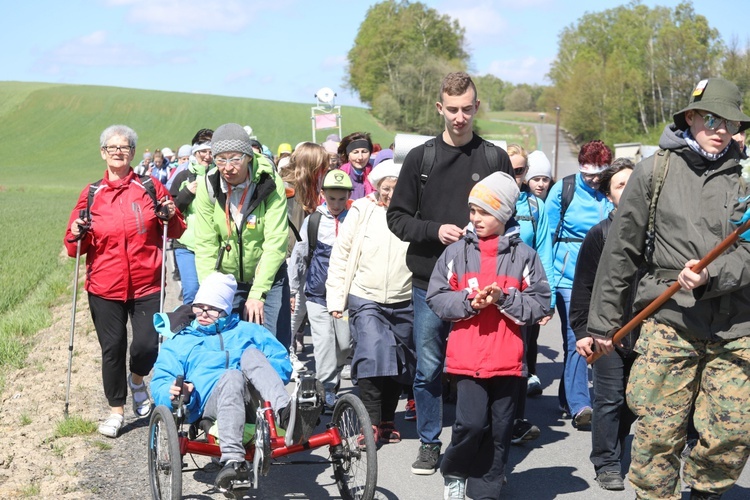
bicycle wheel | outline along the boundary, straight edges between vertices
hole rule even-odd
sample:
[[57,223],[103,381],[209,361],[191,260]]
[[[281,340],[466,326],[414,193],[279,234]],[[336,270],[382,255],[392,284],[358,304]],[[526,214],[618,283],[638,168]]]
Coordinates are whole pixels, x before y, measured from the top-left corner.
[[[346,394],[338,400],[333,410],[332,423],[337,427],[342,439],[342,449],[341,454],[334,454],[333,459],[334,476],[341,495],[345,500],[373,500],[377,481],[377,449],[370,419],[363,403],[358,397],[352,394]],[[361,446],[361,437],[364,437],[364,447]]]
[[156,407],[151,416],[149,427],[149,439],[148,443],[149,451],[149,473],[152,497],[158,500],[177,500],[181,498],[182,488],[182,458],[180,454],[178,431],[171,410],[165,406],[161,405]]

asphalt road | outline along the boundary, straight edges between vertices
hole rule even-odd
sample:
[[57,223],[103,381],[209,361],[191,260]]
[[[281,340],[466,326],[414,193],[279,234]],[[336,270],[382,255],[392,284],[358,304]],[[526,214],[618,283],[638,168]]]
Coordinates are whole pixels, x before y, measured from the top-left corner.
[[[591,432],[574,430],[570,420],[562,419],[558,408],[557,393],[562,365],[562,344],[559,321],[556,315],[546,327],[542,328],[539,340],[538,372],[544,388],[543,394],[527,401],[526,417],[541,428],[542,434],[538,440],[512,448],[508,468],[508,485],[502,489],[501,498],[545,500],[558,498],[581,500],[633,498],[634,494],[627,481],[624,492],[610,492],[603,490],[595,483],[593,467],[589,460]],[[415,424],[402,420],[405,400],[401,399],[396,418],[396,425],[403,437],[402,443],[382,446],[378,453],[378,485],[376,498],[414,500],[442,498],[443,480],[439,473],[429,476],[416,476],[409,471],[419,446]],[[260,489],[247,491],[245,498],[268,499],[292,498],[297,499],[340,498],[330,466],[323,463],[327,456],[327,449],[293,455],[272,465],[269,475],[261,478]],[[224,498],[221,494],[212,491],[213,472],[187,472],[183,474],[185,499]],[[578,169],[576,156],[561,131],[557,179],[574,172]],[[535,126],[541,135],[542,148],[554,164],[555,123]],[[750,499],[750,474],[746,469],[735,487],[723,496],[724,500]],[[454,406],[445,404],[444,428],[441,437],[445,447],[450,440]],[[306,340],[306,352],[300,357],[310,369],[315,369],[310,336]],[[357,391],[346,380],[342,386],[342,392]],[[199,456],[195,462],[202,467],[208,461]],[[314,462],[310,464],[290,464],[289,460]],[[683,500],[688,500],[689,493],[683,490]],[[330,418],[324,417],[320,430]],[[190,466],[194,466],[192,459],[186,459]],[[170,287],[173,292],[179,287]]]

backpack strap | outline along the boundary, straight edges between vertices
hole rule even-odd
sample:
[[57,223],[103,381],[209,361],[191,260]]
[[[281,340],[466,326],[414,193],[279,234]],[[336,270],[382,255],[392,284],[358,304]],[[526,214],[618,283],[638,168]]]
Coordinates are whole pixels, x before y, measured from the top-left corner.
[[495,144],[485,140],[484,145],[485,156],[490,172],[494,173],[500,170],[498,167],[498,155]]
[[[159,217],[159,212],[160,204],[157,199],[155,186],[151,177],[147,175],[139,175],[139,181],[151,198],[153,203],[154,210]],[[90,218],[90,212],[94,197],[100,186],[103,179],[90,184],[87,197],[86,218]]]
[[417,195],[417,210],[415,214],[416,218],[421,218],[421,209],[422,193],[427,182],[430,173],[434,165],[436,154],[436,139],[432,138],[424,143],[424,149],[420,169],[420,183]]
[[529,209],[533,230],[533,248],[536,249],[537,241],[537,225],[539,214],[538,202],[535,196],[530,193],[527,197],[527,202]]
[[307,261],[309,265],[314,250],[317,245],[319,228],[322,215],[319,211],[315,210],[309,217],[307,229],[308,243],[308,250]]
[[576,174],[572,174],[563,178],[563,186],[561,192],[561,211],[559,221],[553,236],[553,245],[559,242],[581,242],[584,240],[580,238],[562,238],[561,233],[566,212],[575,194],[575,178]]
[[655,244],[655,216],[658,199],[666,177],[668,172],[670,156],[670,150],[659,150],[655,156],[654,168],[651,179],[651,197],[649,207],[648,227],[647,227],[644,256],[649,267],[652,263]]
[[91,208],[95,194],[96,194],[103,179],[101,179],[89,185],[89,190],[87,196],[86,214],[85,218],[90,220]]

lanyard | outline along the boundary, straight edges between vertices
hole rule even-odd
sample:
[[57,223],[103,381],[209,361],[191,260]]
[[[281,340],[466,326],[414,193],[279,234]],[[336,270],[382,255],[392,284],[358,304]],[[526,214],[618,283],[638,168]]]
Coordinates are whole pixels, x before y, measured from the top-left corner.
[[[227,247],[229,244],[229,240],[231,239],[232,229],[231,231],[232,223],[232,219],[230,214],[231,196],[232,192],[232,188],[231,184],[227,183],[227,202],[225,206],[225,217],[227,228]],[[250,187],[250,183],[248,181],[248,185],[244,189],[237,210],[241,212],[244,205],[245,199]]]

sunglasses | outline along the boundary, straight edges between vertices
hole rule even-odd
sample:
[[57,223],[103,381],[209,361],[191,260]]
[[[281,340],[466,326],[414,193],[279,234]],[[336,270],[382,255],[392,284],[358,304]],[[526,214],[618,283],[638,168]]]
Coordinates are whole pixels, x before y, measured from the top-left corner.
[[741,123],[737,121],[731,121],[721,117],[718,117],[710,113],[706,113],[705,115],[701,115],[700,113],[696,112],[703,120],[705,128],[712,131],[716,131],[718,129],[723,127],[731,136],[735,134],[740,130]]

